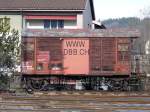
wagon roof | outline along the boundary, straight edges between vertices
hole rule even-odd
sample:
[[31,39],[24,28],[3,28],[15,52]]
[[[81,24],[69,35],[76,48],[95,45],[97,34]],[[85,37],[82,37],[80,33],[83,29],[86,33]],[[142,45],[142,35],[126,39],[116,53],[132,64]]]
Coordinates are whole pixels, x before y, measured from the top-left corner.
[[50,30],[46,29],[48,30],[35,30],[31,29],[23,30],[22,33],[22,37],[140,37],[140,35],[141,35],[139,30],[138,29],[124,28],[119,28],[117,29],[96,29],[92,30],[78,29],[63,29],[55,30],[57,29]]

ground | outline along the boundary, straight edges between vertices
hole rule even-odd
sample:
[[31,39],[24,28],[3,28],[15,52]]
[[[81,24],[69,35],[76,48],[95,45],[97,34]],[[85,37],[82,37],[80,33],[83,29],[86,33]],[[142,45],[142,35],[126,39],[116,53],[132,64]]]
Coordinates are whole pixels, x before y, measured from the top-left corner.
[[50,92],[45,94],[41,93],[37,93],[31,94],[33,95],[22,93],[24,94],[4,94],[4,93],[0,95],[0,112],[150,112],[150,98],[148,93],[111,93],[109,92],[105,93],[96,92],[98,93],[84,92]]

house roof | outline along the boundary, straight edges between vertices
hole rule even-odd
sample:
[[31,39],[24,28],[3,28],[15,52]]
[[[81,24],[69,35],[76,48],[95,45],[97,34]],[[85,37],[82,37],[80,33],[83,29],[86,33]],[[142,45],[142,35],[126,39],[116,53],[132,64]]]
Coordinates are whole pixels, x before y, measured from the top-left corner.
[[13,9],[11,10],[15,9],[13,10],[25,9],[23,10],[27,9],[29,9],[42,10],[40,9],[47,10],[83,10],[85,8],[86,0],[0,0],[0,7],[1,11],[3,9]]
[[100,29],[92,30],[78,29],[74,29],[70,30],[72,29],[66,30],[68,29],[63,29],[55,30],[57,29],[51,30],[35,30],[31,29],[25,30],[22,31],[22,36],[25,37],[59,37],[57,38],[62,37],[81,37],[79,38],[84,37],[82,38],[91,37],[107,37],[105,38],[114,37],[140,37],[140,35],[141,35],[139,30],[138,29],[124,28],[120,28],[116,29]]
[[[0,0],[0,11],[11,10],[11,11],[15,10],[19,11],[32,10],[57,10],[55,11],[64,10],[79,11],[83,11],[85,8],[87,1],[88,0]],[[95,19],[95,14],[94,9],[93,0],[89,0],[90,2],[92,17],[94,21]]]

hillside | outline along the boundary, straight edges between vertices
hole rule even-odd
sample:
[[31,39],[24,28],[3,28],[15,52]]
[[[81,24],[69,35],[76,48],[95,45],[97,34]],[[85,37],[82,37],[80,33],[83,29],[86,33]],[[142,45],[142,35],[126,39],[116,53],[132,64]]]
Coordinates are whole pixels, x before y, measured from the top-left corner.
[[[124,18],[114,19],[110,19],[103,21],[102,20],[102,25],[103,23],[106,27],[107,28],[124,28],[128,27],[132,28],[136,28],[140,29],[141,33],[141,37],[135,42],[135,51],[136,53],[140,53],[144,54],[145,52],[145,44],[146,44],[149,39],[150,41],[150,18],[145,18],[142,20],[138,18],[132,17],[128,17],[130,18]],[[150,49],[150,46],[149,47]]]
[[103,24],[108,28],[121,27],[136,27],[140,25],[141,21],[139,18],[131,17],[127,18],[110,19],[102,21],[102,25]]

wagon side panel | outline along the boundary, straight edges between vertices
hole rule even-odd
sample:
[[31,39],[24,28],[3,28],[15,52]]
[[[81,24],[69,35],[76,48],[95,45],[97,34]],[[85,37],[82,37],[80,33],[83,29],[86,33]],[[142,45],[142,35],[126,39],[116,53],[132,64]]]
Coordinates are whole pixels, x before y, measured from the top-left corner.
[[35,38],[28,38],[24,37],[22,40],[22,54],[21,52],[22,56],[21,61],[22,61],[21,65],[22,69],[21,69],[23,74],[29,74],[27,75],[34,74],[35,70],[35,66],[34,68],[35,64],[35,56],[34,58],[35,50]]
[[116,57],[115,52],[116,51],[115,40],[114,38],[109,38],[105,37],[107,38],[92,38],[90,41],[90,74],[95,75],[102,75],[100,76],[105,75],[103,76],[108,75],[113,75],[115,70],[114,68],[115,64]]
[[63,61],[62,48],[62,40],[59,38],[50,38],[47,37],[43,38],[37,38],[36,43],[36,54],[35,52],[36,60],[36,74],[62,74],[63,72],[63,64],[62,59]]
[[64,61],[64,66],[65,74],[68,75],[88,75],[89,73],[89,50],[88,52],[89,48],[89,39],[87,38],[65,38],[63,41],[63,45]]
[[116,53],[117,51],[117,57],[116,55],[117,62],[115,66],[115,70],[117,74],[126,75],[130,75],[131,71],[131,45],[130,38],[117,38],[117,49]]

